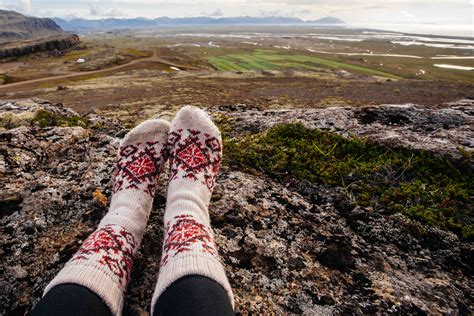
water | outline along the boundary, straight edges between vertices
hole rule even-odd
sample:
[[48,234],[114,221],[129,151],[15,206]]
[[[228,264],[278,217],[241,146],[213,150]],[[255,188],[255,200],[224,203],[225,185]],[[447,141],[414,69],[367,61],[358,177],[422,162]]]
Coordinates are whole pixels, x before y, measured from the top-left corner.
[[424,57],[413,55],[393,54],[372,53],[352,53],[332,52],[326,51],[316,50],[309,48],[305,50],[312,52],[326,54],[332,54],[350,56],[370,56],[391,57],[410,58],[417,59],[421,59]]
[[457,65],[443,64],[434,64],[435,67],[443,68],[448,69],[464,70],[469,71],[473,71],[474,69],[474,67],[462,66]]
[[431,35],[453,36],[464,37],[469,37],[474,38],[474,24],[445,25],[425,24],[352,24],[347,27],[362,28],[368,28],[398,32],[418,34]]
[[474,38],[470,39],[460,38],[452,38],[442,37],[442,35],[437,35],[437,37],[432,37],[416,35],[408,35],[398,32],[376,31],[362,31],[364,32],[353,34],[334,34],[330,36],[323,33],[310,33],[309,36],[316,39],[321,39],[333,41],[337,41],[360,42],[366,40],[377,40],[390,41],[391,43],[406,46],[425,46],[437,48],[446,48],[468,50],[474,50]]

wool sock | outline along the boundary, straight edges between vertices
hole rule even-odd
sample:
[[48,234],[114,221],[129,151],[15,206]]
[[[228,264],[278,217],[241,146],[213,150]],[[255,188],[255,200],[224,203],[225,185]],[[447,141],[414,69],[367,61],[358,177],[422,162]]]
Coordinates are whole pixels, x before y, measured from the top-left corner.
[[172,123],[168,144],[170,167],[170,180],[168,189],[166,209],[164,217],[165,233],[160,270],[151,305],[152,311],[160,295],[174,282],[187,275],[199,275],[207,277],[219,283],[226,291],[233,306],[233,293],[218,255],[210,222],[208,207],[222,158],[222,144],[220,132],[206,113],[199,109],[187,106],[181,109]]
[[124,293],[130,277],[133,257],[140,245],[152,206],[153,199],[158,178],[167,156],[167,149],[166,145],[170,127],[170,123],[163,120],[148,120],[130,131],[121,142],[116,165],[113,192],[109,211],[101,221],[96,231],[91,234],[84,242],[78,251],[46,288],[44,294],[57,285],[68,283],[78,284],[88,288],[100,296],[114,315],[120,315],[122,310]]

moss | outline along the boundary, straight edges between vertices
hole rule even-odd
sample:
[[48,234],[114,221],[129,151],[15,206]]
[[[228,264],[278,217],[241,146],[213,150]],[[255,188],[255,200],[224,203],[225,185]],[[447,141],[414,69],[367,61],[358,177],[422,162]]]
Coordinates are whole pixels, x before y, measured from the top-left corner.
[[67,117],[56,114],[46,110],[39,110],[33,118],[32,123],[37,125],[41,127],[58,126],[66,126],[71,127],[75,126],[86,127],[89,125],[89,121],[84,118],[79,116],[75,116]]
[[12,77],[7,74],[0,74],[0,87],[1,85],[5,85],[11,83],[13,83],[14,82],[12,78]]
[[5,112],[7,113],[1,113],[0,116],[0,130],[6,130],[15,128],[26,125],[29,125],[29,123],[34,116],[35,115],[31,112],[13,113]]
[[400,212],[423,223],[447,229],[467,238],[473,238],[472,205],[470,198],[473,194],[472,181],[472,159],[468,157],[454,163],[448,159],[437,157],[427,152],[400,148],[389,148],[357,138],[345,138],[329,132],[308,129],[300,124],[283,124],[260,133],[247,135],[239,138],[224,137],[224,153],[230,165],[241,169],[262,172],[281,179],[295,178],[325,185],[345,187],[354,198],[357,205],[368,206],[394,213]]
[[148,51],[141,50],[129,48],[124,51],[124,54],[131,55],[135,57],[146,58],[151,57],[152,55],[152,53]]

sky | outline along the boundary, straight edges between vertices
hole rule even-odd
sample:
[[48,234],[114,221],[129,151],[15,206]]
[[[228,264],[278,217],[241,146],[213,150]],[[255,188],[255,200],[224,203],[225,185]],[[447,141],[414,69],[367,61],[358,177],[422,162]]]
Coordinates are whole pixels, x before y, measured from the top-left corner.
[[331,16],[339,18],[349,24],[358,25],[400,24],[453,25],[473,25],[474,7],[474,0],[327,0],[156,0],[122,0],[110,1],[88,0],[0,0],[0,8],[14,10],[30,15],[45,17],[59,17],[69,19],[79,17],[93,19],[113,17],[122,18],[142,17],[153,18],[162,16],[177,17],[209,16],[214,17],[245,16],[287,16],[296,17],[306,20],[316,19],[326,16]]

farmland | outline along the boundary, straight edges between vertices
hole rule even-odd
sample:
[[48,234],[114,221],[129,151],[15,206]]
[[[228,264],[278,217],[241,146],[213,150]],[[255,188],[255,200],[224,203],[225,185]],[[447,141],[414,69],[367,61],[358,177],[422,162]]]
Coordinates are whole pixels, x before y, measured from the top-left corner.
[[218,70],[223,71],[269,70],[286,69],[290,68],[320,71],[326,68],[334,70],[341,70],[352,71],[356,73],[390,78],[401,79],[401,77],[389,73],[374,69],[336,61],[330,59],[305,55],[284,54],[277,51],[267,50],[256,50],[250,54],[233,54],[216,57],[209,57],[209,61],[212,66]]

